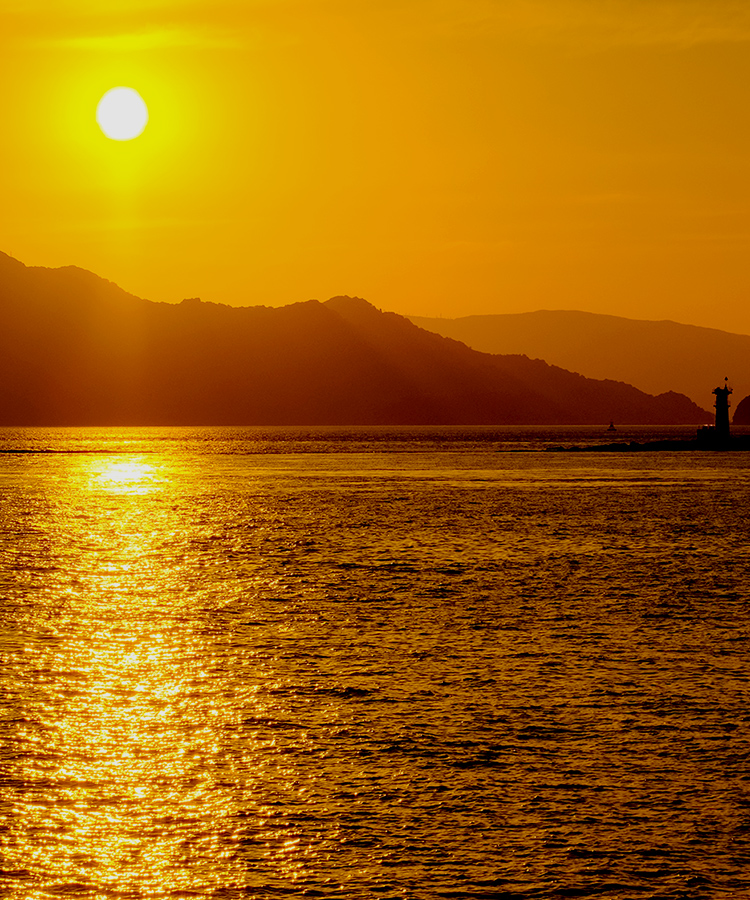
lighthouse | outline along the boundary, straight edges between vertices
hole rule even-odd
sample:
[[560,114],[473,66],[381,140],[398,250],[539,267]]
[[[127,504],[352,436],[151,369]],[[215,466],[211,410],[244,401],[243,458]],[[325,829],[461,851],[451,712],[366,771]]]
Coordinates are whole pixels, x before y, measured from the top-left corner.
[[718,443],[728,443],[730,438],[729,419],[729,396],[733,391],[728,385],[728,380],[726,377],[724,387],[717,387],[713,392],[716,398],[715,403],[715,438]]

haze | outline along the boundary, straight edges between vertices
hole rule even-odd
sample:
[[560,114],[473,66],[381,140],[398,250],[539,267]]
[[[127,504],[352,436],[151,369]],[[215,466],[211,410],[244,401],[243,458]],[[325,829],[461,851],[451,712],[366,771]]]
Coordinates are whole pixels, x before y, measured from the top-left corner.
[[[750,187],[747,169],[750,5],[728,0],[517,0],[420,0],[228,2],[115,2],[26,0],[4,4],[0,44],[5,139],[0,146],[0,249],[32,266],[76,265],[103,274],[140,297],[169,302],[192,296],[233,305],[278,305],[339,294],[359,295],[384,308],[413,315],[446,316],[565,308],[750,331],[748,250]],[[122,83],[141,92],[152,116],[146,133],[125,145],[103,139],[94,119],[95,105],[106,90]]]

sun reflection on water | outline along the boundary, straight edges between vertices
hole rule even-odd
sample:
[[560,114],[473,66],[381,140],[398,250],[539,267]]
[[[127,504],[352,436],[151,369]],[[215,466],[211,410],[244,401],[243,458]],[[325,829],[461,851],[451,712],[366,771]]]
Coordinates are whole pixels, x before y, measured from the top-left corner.
[[27,649],[36,659],[24,669],[34,677],[22,696],[20,743],[23,775],[13,796],[21,815],[14,818],[12,862],[39,873],[35,896],[74,892],[96,897],[101,892],[134,890],[142,897],[210,887],[218,876],[215,864],[227,853],[225,820],[232,815],[231,782],[216,780],[222,772],[218,726],[232,713],[225,710],[220,676],[206,669],[210,653],[201,634],[201,611],[207,589],[196,566],[189,507],[175,501],[168,463],[160,459],[94,457],[71,458],[57,495],[49,499],[53,517],[44,523],[50,541],[49,575],[37,599],[37,638]]
[[160,480],[156,466],[139,458],[113,459],[105,457],[94,459],[90,464],[90,469],[92,485],[115,493],[146,494],[154,490]]

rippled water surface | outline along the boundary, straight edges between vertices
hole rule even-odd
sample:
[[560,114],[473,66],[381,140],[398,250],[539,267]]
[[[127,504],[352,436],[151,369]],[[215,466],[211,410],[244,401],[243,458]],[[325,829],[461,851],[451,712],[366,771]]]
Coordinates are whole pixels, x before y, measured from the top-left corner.
[[749,652],[750,453],[553,454],[541,452],[549,441],[601,439],[602,435],[443,429],[0,430],[0,898],[46,897],[647,898],[750,898],[750,711]]

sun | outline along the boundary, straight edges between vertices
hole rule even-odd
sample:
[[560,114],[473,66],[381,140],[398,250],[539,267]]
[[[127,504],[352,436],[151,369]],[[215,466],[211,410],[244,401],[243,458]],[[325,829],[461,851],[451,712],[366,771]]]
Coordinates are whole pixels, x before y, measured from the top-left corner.
[[139,136],[144,130],[148,122],[149,116],[147,107],[143,99],[137,91],[128,87],[116,87],[107,91],[99,101],[96,112],[96,120],[103,133],[110,139],[120,141],[129,141]]

